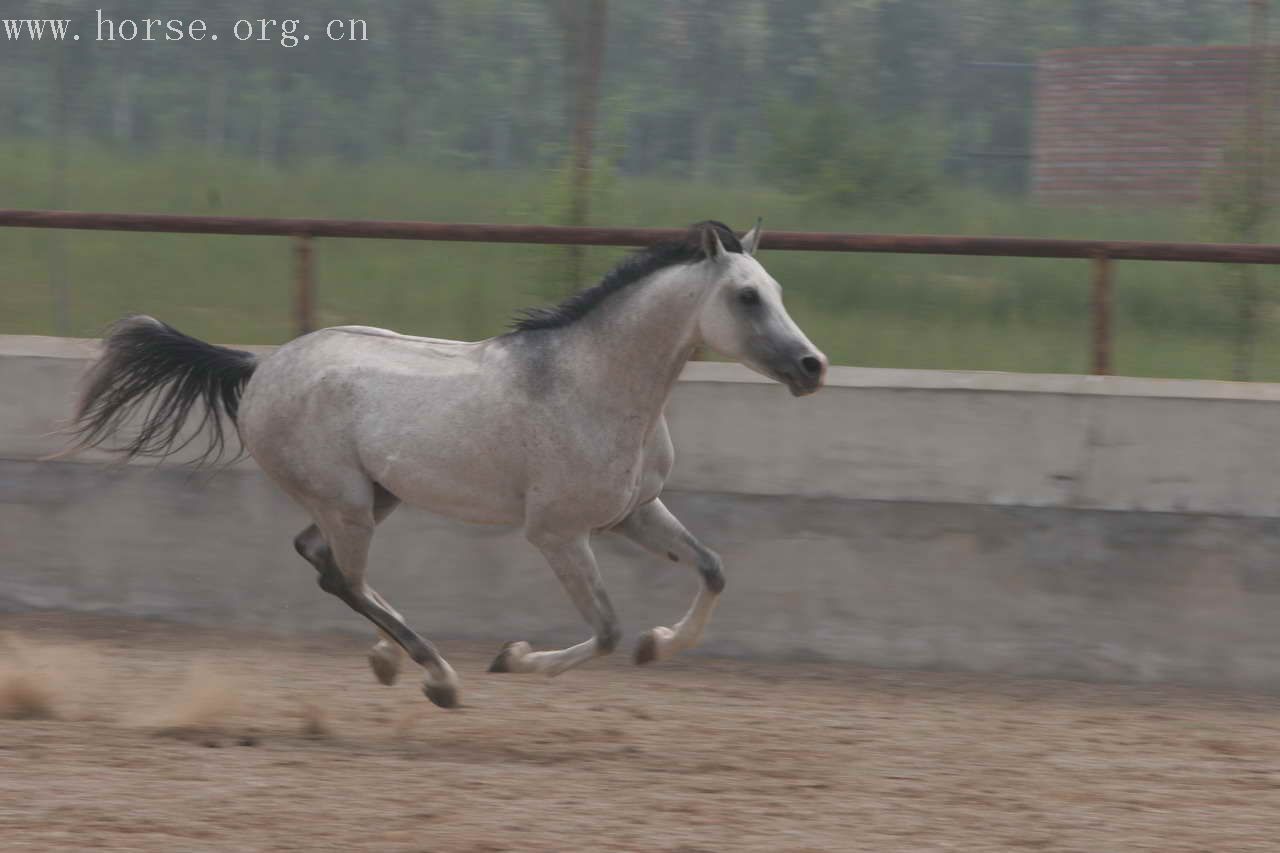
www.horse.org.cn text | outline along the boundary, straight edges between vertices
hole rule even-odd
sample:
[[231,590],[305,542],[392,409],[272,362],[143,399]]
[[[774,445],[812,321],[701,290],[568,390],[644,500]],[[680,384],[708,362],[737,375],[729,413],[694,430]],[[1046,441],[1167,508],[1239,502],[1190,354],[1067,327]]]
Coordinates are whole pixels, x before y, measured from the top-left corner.
[[314,28],[306,27],[300,18],[266,18],[240,19],[224,27],[212,26],[204,19],[158,18],[114,18],[105,16],[99,8],[88,32],[82,32],[84,21],[75,19],[0,19],[4,40],[59,43],[92,40],[103,42],[215,42],[220,41],[274,43],[287,48],[297,47],[313,40],[323,42],[365,42],[369,40],[367,20],[357,18],[333,18]]

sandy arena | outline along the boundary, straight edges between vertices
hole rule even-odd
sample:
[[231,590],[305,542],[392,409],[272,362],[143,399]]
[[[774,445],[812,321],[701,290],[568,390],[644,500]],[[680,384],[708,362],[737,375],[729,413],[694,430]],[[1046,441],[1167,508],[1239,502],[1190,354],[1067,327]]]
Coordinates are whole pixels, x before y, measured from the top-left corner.
[[0,660],[0,738],[0,847],[7,851],[202,851],[206,850],[557,851],[1256,851],[1280,850],[1280,698],[1236,694],[886,671],[835,665],[788,666],[699,658],[637,670],[623,654],[555,679],[484,673],[496,648],[441,643],[463,678],[465,708],[447,713],[427,703],[411,670],[394,689],[377,685],[363,662],[366,643],[354,637],[289,638],[188,628],[157,622],[42,614],[0,616],[4,637]]

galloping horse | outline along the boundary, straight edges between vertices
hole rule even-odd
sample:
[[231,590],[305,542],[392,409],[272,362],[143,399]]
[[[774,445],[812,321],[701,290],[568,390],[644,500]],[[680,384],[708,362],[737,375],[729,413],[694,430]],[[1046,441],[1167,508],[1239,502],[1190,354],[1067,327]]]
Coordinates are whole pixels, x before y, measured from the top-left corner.
[[759,223],[741,239],[720,222],[693,225],[685,238],[636,252],[594,285],[555,307],[527,310],[507,334],[474,343],[432,339],[358,325],[327,328],[299,337],[264,357],[198,341],[148,316],[126,316],[104,337],[102,357],[91,367],[75,418],[76,447],[104,446],[118,430],[127,432],[122,454],[164,456],[193,439],[183,426],[196,406],[202,410],[199,433],[210,441],[203,459],[222,454],[224,419],[235,425],[242,447],[315,521],[294,539],[295,549],[319,572],[319,585],[375,624],[381,636],[368,657],[375,675],[385,685],[395,681],[404,651],[425,671],[424,694],[438,706],[453,707],[458,703],[458,678],[449,663],[366,582],[367,556],[375,526],[403,502],[458,520],[517,526],[548,561],[594,636],[565,650],[533,651],[525,641],[504,645],[489,671],[557,674],[613,650],[621,637],[618,622],[599,575],[589,540],[596,531],[614,531],[663,557],[695,567],[702,583],[689,611],[673,626],[643,632],[634,653],[637,664],[660,660],[697,643],[725,582],[720,559],[687,531],[658,498],[674,461],[664,408],[680,371],[700,344],[784,384],[798,397],[821,388],[828,362],[784,311],[779,285],[753,257],[761,236]]

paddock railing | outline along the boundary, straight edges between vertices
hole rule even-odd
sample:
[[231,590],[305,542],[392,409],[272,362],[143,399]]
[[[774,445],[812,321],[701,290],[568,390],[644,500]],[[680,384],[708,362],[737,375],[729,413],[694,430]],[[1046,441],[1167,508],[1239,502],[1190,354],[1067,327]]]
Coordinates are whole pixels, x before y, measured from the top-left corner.
[[[685,229],[659,229],[500,224],[441,223],[416,221],[192,216],[159,214],[135,214],[42,210],[0,210],[0,227],[286,237],[293,239],[295,275],[293,310],[296,331],[301,334],[315,329],[315,285],[312,241],[317,238],[398,239],[427,241],[641,247],[683,235]],[[1115,261],[1153,261],[1280,265],[1280,244],[1195,243],[1087,240],[991,236],[925,235],[765,231],[760,247],[771,250],[990,256],[1089,260],[1092,268],[1090,341],[1092,374],[1105,375],[1111,373],[1113,270]]]

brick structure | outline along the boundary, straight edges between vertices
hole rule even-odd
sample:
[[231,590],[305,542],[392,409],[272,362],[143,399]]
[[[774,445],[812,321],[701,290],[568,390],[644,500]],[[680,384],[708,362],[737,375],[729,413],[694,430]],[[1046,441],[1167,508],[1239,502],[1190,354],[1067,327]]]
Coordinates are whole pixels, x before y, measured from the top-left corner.
[[1208,179],[1222,164],[1225,145],[1245,132],[1251,89],[1251,49],[1238,46],[1206,47],[1103,48],[1054,51],[1043,54],[1038,67],[1037,104],[1033,136],[1032,192],[1046,201],[1197,201],[1203,197]]

